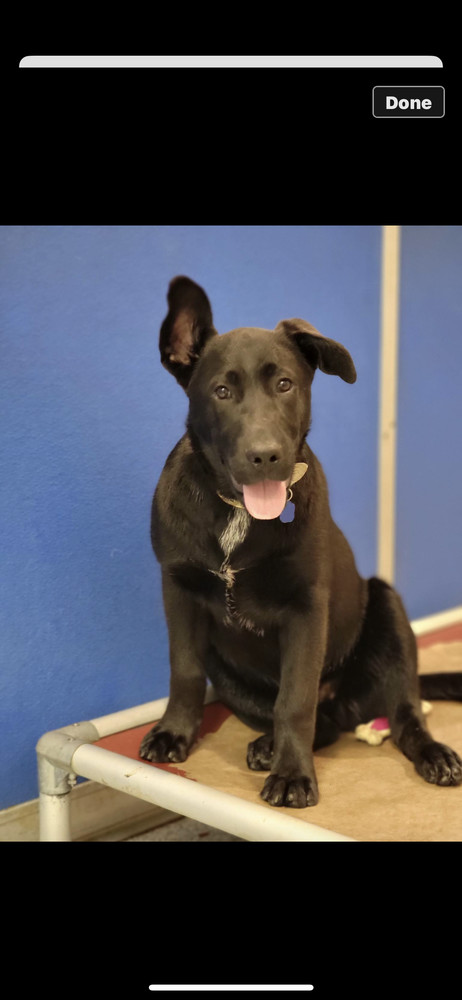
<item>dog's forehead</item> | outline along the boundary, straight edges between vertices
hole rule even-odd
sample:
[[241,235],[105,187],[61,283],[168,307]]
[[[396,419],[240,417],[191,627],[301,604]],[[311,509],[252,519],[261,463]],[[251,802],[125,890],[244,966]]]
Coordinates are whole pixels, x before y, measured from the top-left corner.
[[241,367],[254,369],[271,360],[275,364],[284,364],[284,358],[288,358],[292,353],[288,340],[273,330],[251,327],[243,327],[234,329],[223,334],[209,342],[207,354],[224,365],[234,368]]

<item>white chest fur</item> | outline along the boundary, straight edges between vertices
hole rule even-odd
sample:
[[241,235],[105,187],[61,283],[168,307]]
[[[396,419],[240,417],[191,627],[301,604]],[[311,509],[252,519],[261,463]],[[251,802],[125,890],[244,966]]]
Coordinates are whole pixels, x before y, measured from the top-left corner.
[[249,514],[246,509],[236,508],[230,513],[227,524],[219,538],[219,543],[227,561],[231,554],[237,546],[243,542],[249,529],[251,519]]
[[255,632],[259,635],[264,635],[264,630],[255,626],[253,622],[240,613],[236,608],[233,591],[236,571],[229,564],[230,557],[235,548],[243,542],[250,527],[251,517],[245,509],[236,508],[230,515],[226,526],[219,538],[219,544],[225,556],[218,575],[225,581],[225,591],[226,613],[224,620],[225,625],[248,629]]

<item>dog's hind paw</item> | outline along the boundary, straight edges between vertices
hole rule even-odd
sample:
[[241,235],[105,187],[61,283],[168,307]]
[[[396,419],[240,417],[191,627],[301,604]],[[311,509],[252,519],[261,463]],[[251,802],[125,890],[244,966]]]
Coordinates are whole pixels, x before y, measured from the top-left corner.
[[418,758],[414,761],[417,772],[428,782],[444,786],[453,786],[462,784],[462,762],[456,752],[444,744],[435,741],[426,745],[420,750]]
[[316,805],[318,801],[318,791],[316,783],[306,775],[291,779],[272,773],[266,780],[260,796],[271,805],[298,808],[303,808]]
[[158,727],[154,727],[144,737],[140,746],[139,755],[143,758],[152,762],[181,762],[185,761],[188,755],[189,747],[185,737],[172,734],[167,730],[159,730]]

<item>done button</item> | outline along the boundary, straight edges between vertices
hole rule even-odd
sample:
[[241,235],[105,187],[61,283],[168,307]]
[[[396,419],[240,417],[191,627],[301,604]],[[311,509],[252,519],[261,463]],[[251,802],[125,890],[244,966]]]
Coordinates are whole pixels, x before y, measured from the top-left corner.
[[417,87],[403,86],[375,86],[373,90],[373,116],[377,118],[439,118],[445,115],[445,92],[444,87],[438,86]]

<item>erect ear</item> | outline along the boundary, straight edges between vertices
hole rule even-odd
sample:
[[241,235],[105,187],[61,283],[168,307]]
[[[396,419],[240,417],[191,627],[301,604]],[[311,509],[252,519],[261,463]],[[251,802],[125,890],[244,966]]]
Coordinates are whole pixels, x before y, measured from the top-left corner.
[[161,326],[159,344],[162,364],[176,379],[186,389],[193,371],[194,366],[210,336],[216,336],[217,332],[214,328],[211,307],[207,296],[201,287],[187,277],[178,276],[170,282],[167,298],[169,311]]
[[325,337],[310,324],[301,319],[294,318],[289,320],[282,320],[275,329],[276,332],[284,332],[295,339],[298,347],[310,365],[314,368],[318,367],[322,371],[328,374],[339,375],[345,382],[352,383],[356,381],[356,370],[352,359],[349,353],[343,345]]

